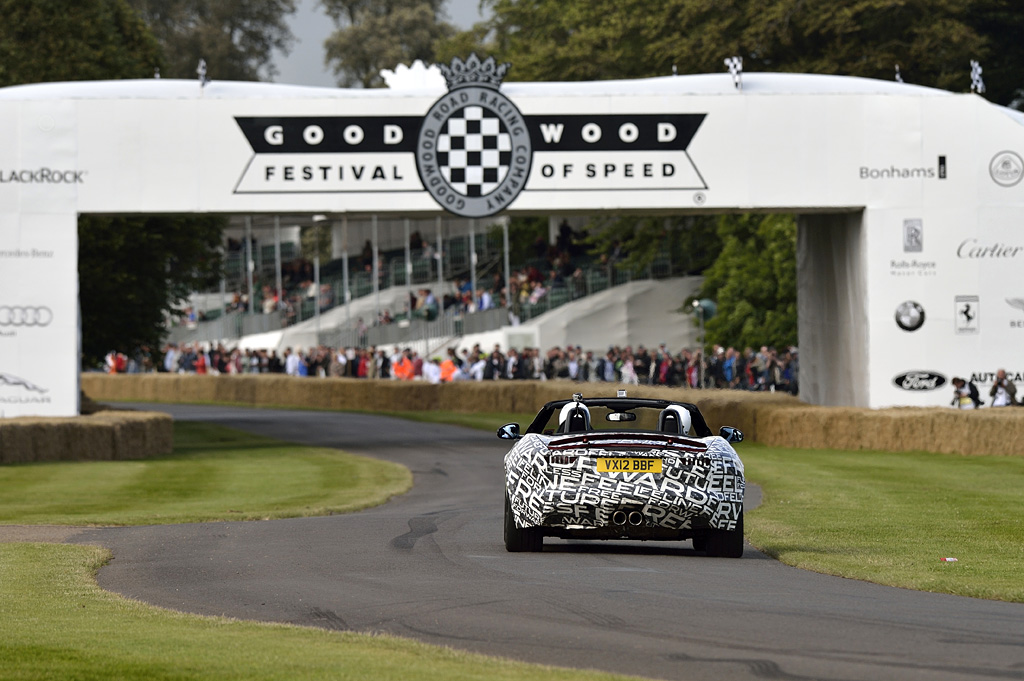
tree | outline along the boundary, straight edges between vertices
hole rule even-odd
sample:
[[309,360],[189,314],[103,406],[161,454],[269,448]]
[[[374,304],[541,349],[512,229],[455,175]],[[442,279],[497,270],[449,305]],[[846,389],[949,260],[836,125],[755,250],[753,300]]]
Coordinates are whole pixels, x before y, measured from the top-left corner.
[[417,59],[431,64],[435,59],[435,43],[454,35],[455,29],[443,20],[442,5],[445,0],[321,0],[328,13],[339,27],[325,42],[326,54],[325,63],[332,65],[340,86],[380,87],[384,84],[379,71],[393,68],[399,64],[410,64]]
[[154,69],[161,64],[159,46],[143,22],[123,0],[98,0],[70,3],[57,0],[0,0],[0,82],[0,87],[26,83],[151,77]]
[[[221,236],[225,218],[218,216],[119,218],[85,216],[79,217],[79,295],[82,314],[82,341],[86,363],[95,363],[112,349],[129,352],[142,343],[156,347],[161,339],[163,315],[173,311],[179,299],[202,283],[219,278]],[[50,0],[0,0],[0,85],[70,80],[150,77],[160,62],[159,46],[144,23],[124,0],[83,0],[73,3]]]
[[79,218],[79,293],[83,326],[83,356],[86,364],[94,364],[112,349],[129,353],[144,345],[157,349],[166,331],[165,314],[173,311],[194,290],[208,290],[216,281],[220,265],[220,256],[217,250],[221,243],[224,218],[220,216],[169,216],[104,218],[86,215]]
[[724,57],[742,55],[745,71],[777,71],[848,75],[893,80],[896,63],[908,82],[962,92],[970,89],[969,63],[972,58],[982,62],[990,100],[1009,105],[1024,84],[1019,68],[1024,52],[1024,17],[1013,0],[849,0],[815,3],[798,0],[664,0],[656,4],[641,0],[594,0],[569,4],[554,0],[483,0],[493,18],[439,45],[439,54],[447,58],[456,46],[463,49],[475,39],[474,49],[514,63],[516,80],[587,80],[668,75],[675,66],[679,73],[722,73]]
[[274,49],[287,53],[294,39],[284,19],[295,12],[295,0],[128,0],[150,27],[163,49],[164,63],[161,73],[162,77],[181,78],[195,78],[199,59],[207,61],[209,78],[220,80],[254,81],[272,79],[277,72],[272,60]]
[[749,215],[719,216],[718,233],[724,245],[718,258],[704,273],[705,280],[698,297],[715,299],[718,313],[705,323],[707,342],[741,347],[768,345],[784,347],[797,344],[796,325],[796,221],[792,215]]

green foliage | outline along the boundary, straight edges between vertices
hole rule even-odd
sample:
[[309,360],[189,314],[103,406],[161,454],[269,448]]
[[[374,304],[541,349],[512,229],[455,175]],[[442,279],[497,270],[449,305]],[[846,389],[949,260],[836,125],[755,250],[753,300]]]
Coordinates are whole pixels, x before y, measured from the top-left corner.
[[272,79],[276,72],[272,59],[275,49],[287,54],[293,39],[285,18],[295,12],[295,0],[128,0],[147,23],[163,49],[164,65],[161,71],[162,77],[197,79],[196,69],[200,59],[206,59],[209,79],[250,81]]
[[811,3],[800,0],[666,0],[654,4],[645,0],[596,0],[568,3],[557,0],[483,0],[493,18],[442,43],[437,53],[446,57],[475,50],[514,63],[511,79],[527,81],[592,80],[670,75],[675,67],[679,73],[722,73],[724,57],[743,56],[745,72],[766,71],[835,74],[892,80],[898,63],[907,82],[961,92],[970,90],[969,61],[976,58],[983,64],[988,99],[1006,105],[1015,99],[1024,83],[1019,66],[1024,60],[1024,16],[1015,0],[851,0]]
[[441,0],[387,0],[375,2],[346,0],[322,0],[322,3],[339,27],[325,42],[326,54],[325,63],[332,65],[340,86],[380,87],[384,84],[380,74],[381,69],[392,69],[399,64],[410,64],[417,59],[430,63],[434,62],[435,43],[455,34],[454,28],[442,20]]
[[638,274],[643,273],[658,260],[669,259],[673,275],[698,275],[712,263],[719,252],[721,241],[717,234],[715,218],[704,216],[640,217],[623,217],[595,218],[588,227],[586,240],[590,254],[600,262],[617,251],[619,255],[613,258],[615,266],[622,271]]
[[218,278],[221,265],[219,249],[226,218],[214,215],[131,217],[108,218],[84,215],[79,220],[79,272],[83,338],[83,359],[87,365],[96,364],[111,348],[130,353],[142,344],[158,349],[164,332],[164,313],[173,310],[191,291],[208,289]]
[[124,0],[93,0],[71,3],[58,0],[0,0],[0,87],[27,83],[151,77],[155,67],[161,66],[159,46],[143,22]]
[[718,234],[723,244],[720,254],[712,266],[705,271],[705,282],[698,296],[715,300],[719,312],[705,324],[708,343],[736,347],[769,345],[781,348],[797,344],[796,279],[796,221],[793,215],[766,215],[721,216],[718,220]]

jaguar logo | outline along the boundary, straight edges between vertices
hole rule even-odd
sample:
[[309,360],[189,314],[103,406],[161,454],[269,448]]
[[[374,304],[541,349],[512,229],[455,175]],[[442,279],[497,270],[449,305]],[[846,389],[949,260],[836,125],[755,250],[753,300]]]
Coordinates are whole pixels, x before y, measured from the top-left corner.
[[896,387],[908,391],[927,391],[934,390],[946,384],[946,379],[943,375],[926,371],[909,371],[894,377],[893,382]]
[[22,387],[31,392],[45,393],[49,390],[38,386],[22,378],[10,374],[0,373],[0,386]]

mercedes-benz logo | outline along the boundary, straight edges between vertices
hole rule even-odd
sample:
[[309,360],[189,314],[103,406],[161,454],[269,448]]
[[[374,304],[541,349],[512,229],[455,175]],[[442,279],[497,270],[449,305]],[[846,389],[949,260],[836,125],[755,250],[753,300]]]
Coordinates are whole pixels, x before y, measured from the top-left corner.
[[54,317],[52,311],[47,306],[16,306],[0,305],[0,327],[43,327],[49,325]]

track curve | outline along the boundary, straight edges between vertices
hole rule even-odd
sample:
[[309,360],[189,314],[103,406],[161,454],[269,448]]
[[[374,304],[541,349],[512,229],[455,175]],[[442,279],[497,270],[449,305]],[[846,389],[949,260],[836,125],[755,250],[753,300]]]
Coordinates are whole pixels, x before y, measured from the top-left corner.
[[910,591],[805,572],[781,565],[748,546],[742,560],[710,559],[689,549],[689,543],[595,543],[548,540],[541,554],[506,554],[502,542],[501,459],[508,446],[487,432],[360,414],[258,410],[228,407],[139,405],[164,410],[183,420],[208,421],[286,440],[341,449],[404,463],[416,476],[413,490],[383,506],[351,515],[270,521],[94,529],[72,538],[75,543],[100,544],[112,550],[115,559],[98,574],[101,587],[147,602],[181,611],[357,631],[384,631],[432,643],[528,661],[670,679],[1024,679],[1024,605]]

